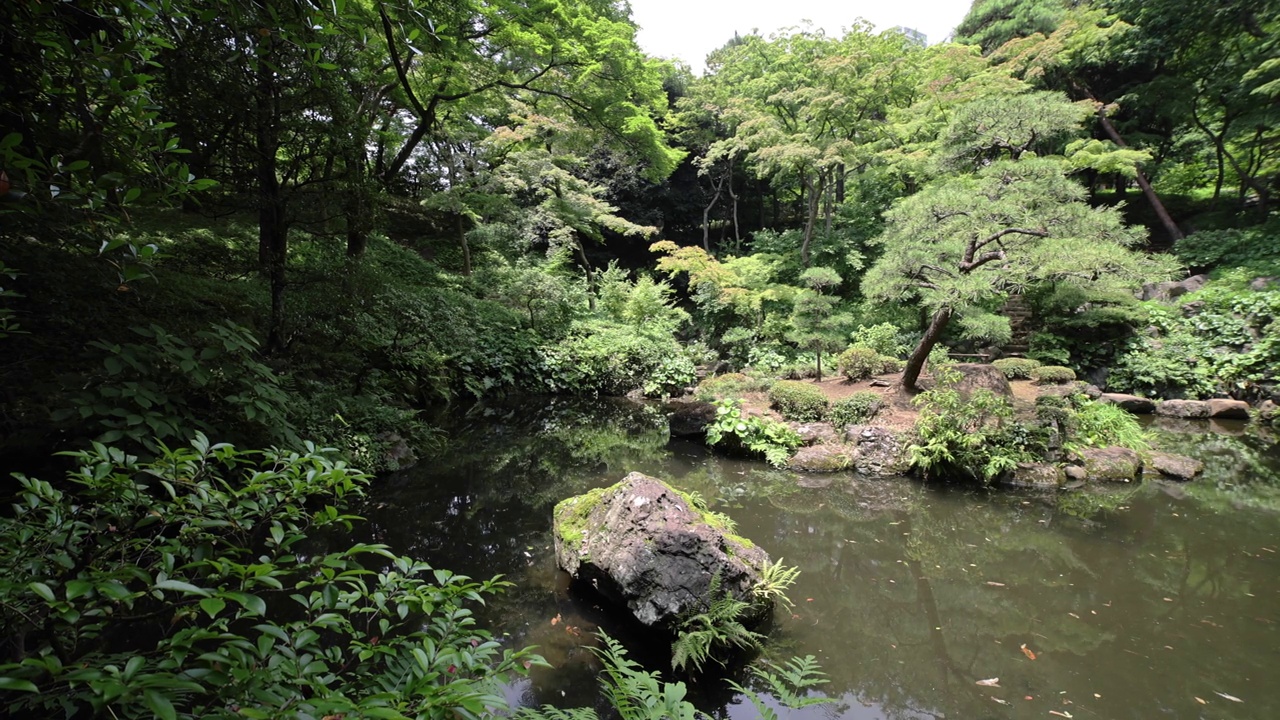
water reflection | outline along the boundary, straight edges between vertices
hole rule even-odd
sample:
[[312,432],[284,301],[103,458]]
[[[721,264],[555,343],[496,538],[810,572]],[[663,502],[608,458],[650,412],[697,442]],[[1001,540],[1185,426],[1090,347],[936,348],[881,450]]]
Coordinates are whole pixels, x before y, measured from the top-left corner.
[[[1276,472],[1275,451],[1249,437],[1187,435],[1179,450],[1206,461],[1206,480],[1185,487],[1154,483],[1113,494],[1075,495],[1067,503],[1036,495],[983,494],[930,488],[905,480],[864,481],[852,477],[802,478],[749,463],[713,457],[696,445],[668,441],[662,416],[643,405],[555,401],[546,405],[478,409],[460,419],[452,451],[437,463],[387,479],[366,511],[373,535],[397,550],[473,576],[506,575],[517,587],[491,603],[483,619],[517,645],[537,644],[555,667],[507,690],[519,702],[563,706],[598,705],[595,662],[585,647],[598,627],[619,635],[645,663],[661,668],[663,653],[589,599],[573,595],[555,565],[549,536],[551,508],[558,500],[640,470],[702,494],[737,519],[739,531],[803,571],[790,594],[797,607],[776,617],[764,657],[778,662],[794,655],[815,654],[832,680],[825,691],[839,702],[792,714],[798,718],[985,718],[1030,717],[1117,718],[1280,717],[1280,689],[1272,680],[1280,666],[1279,516],[1238,499],[1257,496],[1259,472]],[[754,718],[754,710],[713,680],[694,689],[703,708],[717,717]]]

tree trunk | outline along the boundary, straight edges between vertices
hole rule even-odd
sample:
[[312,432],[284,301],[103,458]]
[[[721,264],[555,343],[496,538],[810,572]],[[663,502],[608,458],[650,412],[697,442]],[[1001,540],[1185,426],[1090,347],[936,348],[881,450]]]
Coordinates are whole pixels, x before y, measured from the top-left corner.
[[472,273],[472,268],[471,255],[467,238],[464,215],[460,212],[455,214],[455,227],[458,237],[463,255],[463,274],[469,277]]
[[[279,89],[269,58],[272,53],[269,46],[260,57],[257,68],[256,117],[257,170],[259,225],[259,259],[261,270],[268,280],[270,289],[270,311],[266,349],[268,355],[284,349],[284,325],[288,226],[286,202],[278,175],[279,132],[278,123],[280,118]],[[268,37],[263,42],[268,44],[273,41]]]
[[709,255],[711,251],[709,244],[709,216],[711,211],[717,203],[720,197],[722,188],[724,184],[724,177],[722,177],[715,185],[715,192],[709,204],[704,208],[702,225],[703,235],[703,244],[704,248]]
[[928,328],[907,361],[901,383],[904,390],[914,393],[918,391],[917,382],[927,359],[930,353],[939,340],[952,315],[952,310],[948,307],[944,307],[935,312]]
[[727,190],[732,202],[732,219],[734,234],[734,243],[735,253],[741,252],[741,238],[738,214],[738,196],[734,190],[733,181],[733,159],[731,155],[730,159]]
[[591,312],[596,311],[596,283],[594,271],[585,252],[585,248],[579,238],[575,238],[574,243],[583,266],[586,277],[588,290],[588,307]]
[[[1171,240],[1175,241],[1184,238],[1183,234],[1169,214],[1159,197],[1155,192],[1141,168],[1135,168],[1136,180],[1161,223],[1170,236]],[[1123,148],[1128,146],[1108,118],[1104,107],[1100,105],[1097,111],[1098,118],[1105,132],[1116,145]]]

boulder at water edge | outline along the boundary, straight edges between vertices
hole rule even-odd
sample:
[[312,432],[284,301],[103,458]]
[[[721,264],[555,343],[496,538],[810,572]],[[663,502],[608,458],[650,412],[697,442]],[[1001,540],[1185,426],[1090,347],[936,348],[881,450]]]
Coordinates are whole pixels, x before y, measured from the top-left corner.
[[[706,609],[713,580],[718,577],[719,589],[751,604],[756,599],[751,592],[760,580],[760,570],[768,560],[767,553],[747,540],[727,533],[714,525],[715,517],[694,506],[688,497],[657,479],[633,471],[618,484],[564,500],[554,510],[554,540],[558,565],[579,580],[591,583],[605,597],[628,608],[642,624],[671,628],[680,617]],[[769,607],[757,604],[756,613],[763,614]]]
[[1115,482],[1126,483],[1140,480],[1143,465],[1141,458],[1136,451],[1122,447],[1104,447],[1102,448],[1089,448],[1078,451],[1087,479],[1093,482]]

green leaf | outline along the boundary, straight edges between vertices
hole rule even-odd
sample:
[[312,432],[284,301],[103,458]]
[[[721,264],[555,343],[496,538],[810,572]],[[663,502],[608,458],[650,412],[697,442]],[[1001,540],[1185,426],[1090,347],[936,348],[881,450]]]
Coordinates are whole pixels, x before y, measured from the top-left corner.
[[219,598],[211,597],[202,599],[199,604],[202,610],[206,612],[211,619],[216,617],[226,606],[225,601]]
[[187,582],[169,579],[155,583],[155,589],[180,591],[185,594],[192,594],[204,596],[208,596],[209,592],[204,589]]
[[46,584],[42,582],[32,582],[27,587],[48,602],[52,602],[55,600],[55,596],[51,588]]
[[162,720],[176,720],[177,716],[175,709],[171,701],[166,697],[153,689],[144,690],[144,696],[147,706]]
[[40,692],[38,687],[29,681],[6,677],[0,677],[0,690],[11,691],[22,691],[36,693]]

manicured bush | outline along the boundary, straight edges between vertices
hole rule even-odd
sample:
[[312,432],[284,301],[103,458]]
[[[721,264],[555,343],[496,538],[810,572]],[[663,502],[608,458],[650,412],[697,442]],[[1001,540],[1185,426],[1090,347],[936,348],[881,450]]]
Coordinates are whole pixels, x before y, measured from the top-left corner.
[[737,398],[746,393],[759,391],[764,389],[764,385],[760,380],[741,373],[728,373],[721,375],[707,377],[700,382],[697,389],[696,396],[700,399],[709,401],[726,398]]
[[856,346],[848,349],[840,355],[837,362],[839,371],[845,378],[851,381],[856,381],[868,378],[875,375],[902,370],[903,362],[893,357],[882,355],[867,347]]
[[848,397],[835,401],[828,412],[828,420],[834,426],[841,429],[851,425],[867,421],[874,417],[883,406],[884,402],[882,396],[877,393],[868,391],[854,393]]
[[768,391],[771,404],[785,419],[801,422],[821,421],[826,415],[830,404],[821,390],[813,385],[796,381],[779,381]]
[[1041,363],[1037,360],[1025,358],[1011,358],[996,359],[992,364],[1003,372],[1008,379],[1029,379],[1033,370],[1041,366]]
[[1042,366],[1034,368],[1030,372],[1031,378],[1038,384],[1062,384],[1075,381],[1076,377],[1075,372],[1069,368],[1061,366]]

